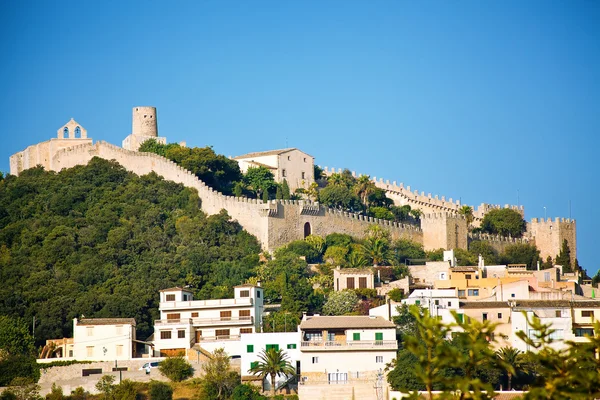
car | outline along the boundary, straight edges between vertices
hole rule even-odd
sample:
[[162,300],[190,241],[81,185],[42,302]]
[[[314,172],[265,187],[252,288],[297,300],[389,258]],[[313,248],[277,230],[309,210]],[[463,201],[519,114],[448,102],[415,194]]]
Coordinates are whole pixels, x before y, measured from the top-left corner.
[[145,370],[149,367],[151,369],[160,367],[159,366],[160,362],[148,362],[150,363],[145,363],[141,368],[140,366],[139,370]]

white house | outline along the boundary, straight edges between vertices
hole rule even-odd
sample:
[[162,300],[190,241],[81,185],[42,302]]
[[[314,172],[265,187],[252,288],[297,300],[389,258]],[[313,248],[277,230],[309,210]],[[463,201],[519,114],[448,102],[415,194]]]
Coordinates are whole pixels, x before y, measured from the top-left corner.
[[334,274],[334,291],[340,291],[348,289],[364,289],[362,288],[374,289],[375,287],[374,273],[372,268],[340,268],[339,266],[333,270]]
[[250,153],[232,158],[237,161],[242,172],[246,173],[249,168],[264,167],[268,169],[273,173],[275,181],[281,183],[285,179],[292,191],[297,188],[308,188],[314,181],[314,157],[295,148],[288,148],[284,149]]
[[[259,354],[271,348],[278,350],[283,348],[291,365],[296,368],[296,373],[300,373],[300,332],[294,332],[257,333],[242,335],[241,340],[241,346],[242,350],[241,357],[241,370],[242,380],[255,380],[249,370],[257,363],[261,361]],[[276,386],[284,385],[290,377],[282,376],[276,377]],[[270,377],[267,377],[264,386],[265,390],[270,390]]]
[[396,336],[396,328],[394,324],[380,317],[364,316],[305,316],[299,327],[301,337],[300,352],[301,380],[300,391],[304,387],[314,384],[344,384],[355,381],[370,381],[385,369],[385,365],[395,358],[398,347]]
[[134,357],[135,346],[133,344],[136,339],[136,334],[135,330],[136,324],[135,319],[131,318],[83,318],[79,320],[76,317],[73,321],[73,332],[74,330],[72,354],[70,348],[67,353],[67,358],[73,358],[79,360],[99,361],[116,360],[128,360]]
[[193,293],[187,289],[178,287],[161,290],[160,295],[159,311],[161,320],[155,321],[154,337],[155,351],[160,355],[174,355],[182,352],[187,353],[189,349],[197,345],[208,351],[212,351],[219,347],[223,347],[230,356],[240,355],[240,335],[259,332],[262,320],[264,295],[262,287],[245,284],[234,287],[234,298],[227,299],[193,300]]

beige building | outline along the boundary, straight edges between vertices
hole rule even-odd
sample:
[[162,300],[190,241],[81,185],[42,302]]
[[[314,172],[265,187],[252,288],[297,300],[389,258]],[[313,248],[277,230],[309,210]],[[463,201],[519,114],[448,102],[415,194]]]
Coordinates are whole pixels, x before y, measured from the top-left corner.
[[366,288],[371,289],[375,289],[374,274],[371,268],[358,269],[360,268],[343,268],[337,267],[334,271],[334,291],[340,291],[348,289],[361,289]]
[[153,139],[162,144],[166,144],[166,137],[158,137],[158,125],[156,107],[134,107],[132,111],[132,133],[122,141],[122,147],[127,150],[137,151],[142,143],[150,139]]
[[291,191],[297,188],[308,188],[314,181],[314,157],[295,148],[250,153],[232,158],[237,161],[242,172],[246,173],[249,168],[264,167],[269,169],[273,174],[276,182],[281,183],[286,179]]
[[241,354],[240,343],[240,334],[260,332],[263,310],[264,291],[262,287],[247,284],[234,287],[234,298],[226,299],[194,300],[192,292],[187,289],[178,287],[162,290],[160,294],[159,310],[161,319],[156,321],[154,327],[154,342],[156,355],[166,356],[181,353],[188,353],[188,349],[201,347],[205,350],[212,351],[219,347],[224,347],[230,356]]

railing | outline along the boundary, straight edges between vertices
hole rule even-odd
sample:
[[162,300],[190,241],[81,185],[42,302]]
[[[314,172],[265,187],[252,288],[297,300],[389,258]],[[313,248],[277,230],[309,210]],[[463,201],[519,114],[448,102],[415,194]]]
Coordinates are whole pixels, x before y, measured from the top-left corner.
[[174,319],[169,319],[155,320],[155,325],[181,324],[204,325],[226,325],[249,324],[253,324],[255,319],[251,316],[243,316],[241,317],[231,317],[209,318],[196,318]]
[[205,308],[228,306],[244,306],[253,305],[253,299],[249,297],[247,298],[219,299],[202,300],[180,301],[164,301],[159,303],[159,309],[182,309]]
[[373,341],[301,341],[301,348],[308,350],[342,350],[365,349],[397,349],[398,345],[396,340],[377,340]]
[[204,336],[199,338],[201,343],[202,342],[212,341],[231,340],[238,340],[240,339],[240,335],[220,335],[218,336]]

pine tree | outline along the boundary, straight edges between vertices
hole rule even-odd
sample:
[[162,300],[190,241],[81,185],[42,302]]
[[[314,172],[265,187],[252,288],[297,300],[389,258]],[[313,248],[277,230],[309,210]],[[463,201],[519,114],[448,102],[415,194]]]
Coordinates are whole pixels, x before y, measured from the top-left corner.
[[556,258],[555,265],[563,265],[563,273],[568,272],[572,272],[571,260],[570,255],[570,249],[568,243],[565,238],[562,243],[562,246],[559,254]]
[[283,199],[288,200],[290,199],[290,189],[286,179],[284,179],[281,187]]
[[282,189],[280,185],[278,185],[276,191],[276,199],[280,200],[284,198],[283,197]]

